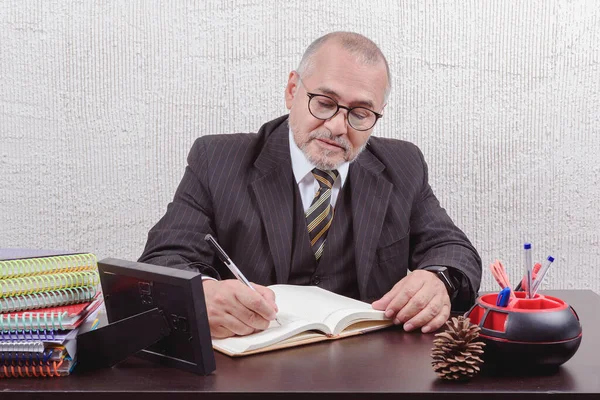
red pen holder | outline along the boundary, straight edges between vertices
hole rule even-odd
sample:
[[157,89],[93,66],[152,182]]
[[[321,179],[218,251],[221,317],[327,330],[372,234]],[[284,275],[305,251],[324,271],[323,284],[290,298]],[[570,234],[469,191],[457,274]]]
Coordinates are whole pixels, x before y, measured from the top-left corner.
[[525,298],[525,292],[514,292],[515,296],[511,298],[507,307],[501,307],[496,305],[498,294],[494,293],[480,296],[473,307],[464,315],[481,327],[480,336],[485,343],[484,356],[486,363],[509,365],[512,367],[554,367],[562,364],[571,358],[579,347],[582,337],[582,328],[578,316],[573,308],[559,298],[537,294],[531,299]]

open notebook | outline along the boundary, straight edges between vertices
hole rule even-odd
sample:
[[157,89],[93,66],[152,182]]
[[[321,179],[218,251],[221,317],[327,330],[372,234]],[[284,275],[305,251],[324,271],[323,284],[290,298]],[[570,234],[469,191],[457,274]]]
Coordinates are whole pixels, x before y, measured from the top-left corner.
[[213,348],[230,356],[241,356],[311,343],[319,341],[337,339],[387,327],[391,325],[392,321],[386,318],[383,311],[374,310],[370,304],[336,294],[314,286],[274,285],[268,287],[274,291],[279,310],[277,317],[281,324],[272,321],[268,329],[251,335],[212,340]]

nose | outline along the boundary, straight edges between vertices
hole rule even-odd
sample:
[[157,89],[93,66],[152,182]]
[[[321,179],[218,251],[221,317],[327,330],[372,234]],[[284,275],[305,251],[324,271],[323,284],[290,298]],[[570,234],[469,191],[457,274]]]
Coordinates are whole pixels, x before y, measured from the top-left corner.
[[347,119],[347,110],[340,109],[333,117],[325,121],[324,125],[333,135],[337,136],[341,136],[347,134],[348,127],[346,117]]

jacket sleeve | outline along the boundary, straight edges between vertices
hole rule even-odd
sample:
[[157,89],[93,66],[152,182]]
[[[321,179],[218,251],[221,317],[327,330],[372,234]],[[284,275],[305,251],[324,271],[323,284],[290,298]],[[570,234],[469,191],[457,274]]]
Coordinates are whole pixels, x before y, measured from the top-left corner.
[[415,199],[410,223],[411,229],[411,266],[415,269],[421,269],[430,266],[447,266],[459,291],[452,303],[452,311],[466,311],[475,301],[480,285],[482,273],[481,259],[476,250],[465,235],[453,222],[435,196],[428,182],[428,174],[427,165],[421,151],[417,149],[421,161],[423,165],[424,175],[421,192]]
[[183,177],[177,189],[172,202],[168,206],[165,214],[149,232],[147,242],[139,261],[159,265],[197,271],[205,275],[220,279],[220,275],[212,265],[214,265],[214,253],[204,239],[207,233],[214,235],[213,208],[209,186],[207,170],[207,155],[205,142],[204,138],[197,138],[188,156],[188,163]]

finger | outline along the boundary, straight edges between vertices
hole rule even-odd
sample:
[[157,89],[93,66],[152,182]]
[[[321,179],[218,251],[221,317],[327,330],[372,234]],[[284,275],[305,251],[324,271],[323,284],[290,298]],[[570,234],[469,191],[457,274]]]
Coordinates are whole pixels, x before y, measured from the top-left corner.
[[227,313],[222,316],[222,317],[220,322],[221,326],[229,330],[236,335],[241,336],[249,335],[254,332],[254,328],[247,325],[241,321],[235,316],[231,314]]
[[260,293],[275,310],[277,312],[279,311],[276,302],[276,297],[274,292],[270,289],[261,285],[255,284],[254,283],[254,288]]
[[415,279],[409,280],[402,286],[402,289],[395,298],[391,301],[386,310],[386,316],[390,318],[394,317],[399,321],[397,323],[406,321],[406,319],[398,318],[403,314],[400,314],[415,297],[419,295],[420,292],[422,297],[423,295],[422,291],[425,284],[425,282],[419,279]]
[[408,320],[404,325],[404,329],[407,331],[425,326],[438,316],[438,315],[444,311],[446,305],[443,299],[443,295],[440,294],[435,296],[421,310]]
[[[403,305],[395,305],[394,310],[399,310],[395,318],[398,323],[404,323],[415,316],[427,307],[436,294],[436,293],[428,289],[427,285],[423,285],[415,294],[411,296],[409,300]],[[404,298],[400,300],[404,301]]]
[[435,331],[446,323],[450,316],[450,305],[444,305],[441,312],[434,318],[424,326],[422,327],[421,332],[426,333]]
[[390,304],[398,294],[402,292],[403,290],[405,279],[402,279],[394,285],[390,291],[389,291],[382,297],[378,300],[372,303],[372,307],[377,310],[386,310]]
[[245,305],[239,302],[234,302],[228,310],[228,313],[246,325],[254,329],[259,330],[265,330],[269,325],[269,320],[265,319],[260,315],[246,307]]
[[267,300],[257,291],[252,290],[249,288],[245,287],[246,290],[241,290],[236,292],[235,296],[239,302],[252,311],[258,314],[268,321],[275,319],[276,315],[275,309],[272,305],[268,304]]
[[224,338],[235,336],[235,334],[228,329],[222,326],[215,326],[217,327],[212,327],[210,328],[211,332],[211,337],[219,339]]

